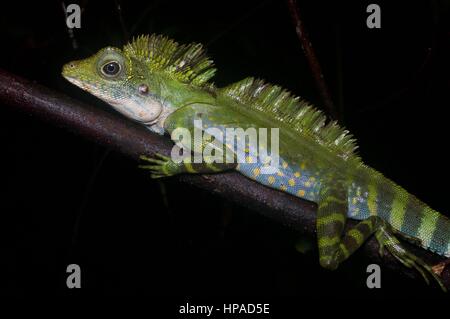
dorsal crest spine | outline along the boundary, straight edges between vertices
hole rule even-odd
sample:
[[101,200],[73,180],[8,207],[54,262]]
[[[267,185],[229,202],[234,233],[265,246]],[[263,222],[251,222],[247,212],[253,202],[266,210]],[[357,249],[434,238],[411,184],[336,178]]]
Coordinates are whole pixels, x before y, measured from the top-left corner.
[[345,129],[338,125],[336,121],[331,121],[327,123],[327,118],[323,113],[301,98],[292,95],[286,90],[279,86],[266,83],[262,80],[249,77],[225,87],[221,89],[221,92],[227,95],[246,107],[260,111],[270,115],[277,120],[286,123],[291,127],[297,131],[310,136],[315,139],[318,143],[327,147],[343,159],[361,162],[360,158],[355,151],[357,147],[356,141],[350,133]]
[[214,76],[216,70],[213,66],[213,61],[207,57],[201,44],[195,43],[181,45],[165,36],[152,34],[151,36],[145,35],[139,36],[123,47],[124,51],[127,55],[137,59],[146,63],[151,71],[165,73],[173,77],[182,82],[200,86],[204,86],[210,78]]

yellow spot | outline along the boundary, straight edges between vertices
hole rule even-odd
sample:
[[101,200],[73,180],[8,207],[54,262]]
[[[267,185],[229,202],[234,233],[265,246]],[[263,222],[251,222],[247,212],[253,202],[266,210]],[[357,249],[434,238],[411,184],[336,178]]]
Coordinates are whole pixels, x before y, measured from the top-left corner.
[[250,151],[248,147],[244,148],[244,152],[246,153],[250,153],[248,152]]
[[255,168],[253,171],[253,175],[256,177],[260,175],[260,168]]
[[253,157],[249,156],[246,156],[246,163],[253,163],[254,160]]
[[295,180],[291,178],[290,180],[289,178],[288,184],[291,186],[295,186]]
[[310,187],[311,186],[311,182],[309,180],[304,183],[304,184],[306,187]]
[[301,176],[300,171],[299,173],[298,171],[294,173],[294,176],[298,178]]
[[305,170],[306,166],[306,162],[302,162],[300,166],[301,170]]
[[279,170],[277,173],[277,175],[281,177],[284,176],[283,172]]
[[283,185],[279,188],[283,191],[286,191],[287,190],[287,186]]
[[357,202],[357,199],[358,198],[354,197],[352,199],[352,203],[354,206]]
[[282,163],[282,167],[285,168],[289,167],[288,166],[288,163],[284,161]]
[[303,197],[305,196],[305,191],[301,189],[302,190],[300,190],[297,192],[298,196]]
[[314,183],[316,180],[316,179],[313,175],[311,178],[310,176],[310,181]]
[[275,177],[273,176],[269,176],[268,179],[269,184],[273,184],[275,181]]

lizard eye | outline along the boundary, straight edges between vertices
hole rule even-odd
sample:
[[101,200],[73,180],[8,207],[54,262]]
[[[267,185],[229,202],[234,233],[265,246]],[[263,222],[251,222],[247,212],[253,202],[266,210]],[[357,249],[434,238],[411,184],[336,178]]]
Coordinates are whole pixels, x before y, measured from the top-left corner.
[[118,74],[120,70],[120,64],[114,61],[110,62],[109,62],[104,65],[103,65],[101,69],[103,74],[110,77],[114,76]]

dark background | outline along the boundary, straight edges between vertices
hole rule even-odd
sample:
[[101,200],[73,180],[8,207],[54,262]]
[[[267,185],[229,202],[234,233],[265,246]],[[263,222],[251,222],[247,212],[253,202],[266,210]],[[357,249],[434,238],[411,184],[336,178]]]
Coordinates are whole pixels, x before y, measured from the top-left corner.
[[[420,281],[411,281],[383,269],[381,290],[366,289],[366,268],[369,262],[360,252],[334,272],[320,269],[316,249],[303,255],[295,250],[295,243],[301,238],[295,232],[220,198],[169,179],[162,181],[166,191],[166,205],[159,184],[137,168],[136,163],[115,152],[106,154],[104,148],[4,106],[0,103],[2,150],[2,176],[0,237],[1,293],[17,295],[49,294],[217,296],[226,295],[297,296],[297,302],[308,296],[399,297],[442,297],[438,286],[428,287]],[[368,1],[333,1],[315,0],[298,3],[333,97],[344,123],[359,140],[360,153],[366,162],[400,184],[439,211],[447,212],[448,203],[448,171],[447,146],[448,131],[450,35],[448,1],[375,1],[381,6],[382,29],[367,29],[366,23]],[[65,81],[60,75],[61,66],[70,60],[83,58],[108,45],[122,46],[128,37],[149,33],[163,33],[183,43],[194,41],[204,43],[219,69],[215,82],[220,86],[253,75],[284,86],[319,106],[321,101],[291,21],[286,2],[279,0],[253,1],[122,1],[122,23],[116,2],[82,1],[82,27],[74,33],[79,49],[72,48],[60,1],[20,3],[11,2],[0,11],[0,67],[98,107],[109,109],[101,102]],[[68,290],[65,285],[67,264],[78,263],[82,270],[82,290]]]

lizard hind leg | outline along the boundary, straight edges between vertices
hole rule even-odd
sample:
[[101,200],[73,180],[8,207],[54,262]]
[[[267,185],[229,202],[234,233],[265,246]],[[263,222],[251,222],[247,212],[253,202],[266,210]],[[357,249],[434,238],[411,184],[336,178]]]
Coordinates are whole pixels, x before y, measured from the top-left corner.
[[408,268],[412,268],[418,271],[423,277],[427,284],[429,284],[429,275],[431,275],[437,282],[443,291],[447,292],[447,290],[438,274],[436,274],[432,267],[426,263],[420,258],[410,252],[404,248],[394,234],[394,231],[390,229],[389,225],[384,224],[376,231],[375,236],[379,244],[379,252],[381,256],[383,256],[385,248],[399,261]]
[[362,221],[347,231],[345,231],[345,225],[348,206],[346,189],[343,183],[333,182],[335,183],[322,187],[320,192],[321,198],[318,205],[316,228],[317,232],[320,263],[322,267],[332,270],[336,268],[351,255],[372,235],[378,230],[383,221],[379,216],[372,216],[367,219]]

